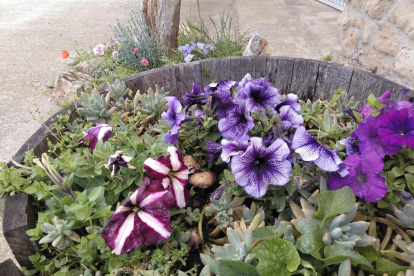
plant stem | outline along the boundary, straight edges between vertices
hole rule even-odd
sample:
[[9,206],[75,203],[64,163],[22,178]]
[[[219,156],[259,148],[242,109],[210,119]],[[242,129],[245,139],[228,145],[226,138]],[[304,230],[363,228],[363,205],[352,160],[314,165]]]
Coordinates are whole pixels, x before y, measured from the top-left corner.
[[405,231],[392,222],[384,218],[372,216],[370,214],[368,217],[368,221],[369,220],[381,223],[386,225],[390,227],[400,235],[404,238],[404,240],[410,243],[412,243],[412,241],[411,239]]
[[205,212],[205,210],[203,210],[200,214],[199,216],[198,229],[200,236],[201,240],[205,240],[203,238],[203,234],[202,227],[203,219]]

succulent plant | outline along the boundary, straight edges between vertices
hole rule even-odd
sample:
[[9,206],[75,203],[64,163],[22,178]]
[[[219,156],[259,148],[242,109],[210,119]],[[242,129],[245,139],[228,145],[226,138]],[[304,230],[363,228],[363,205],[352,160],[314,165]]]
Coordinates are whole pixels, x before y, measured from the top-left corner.
[[48,234],[39,241],[39,244],[52,243],[52,247],[53,246],[61,250],[71,245],[71,240],[76,242],[80,242],[80,236],[70,229],[74,226],[74,221],[68,222],[65,220],[59,219],[56,215],[52,220],[52,224],[48,223],[42,224],[41,228],[43,232]]
[[191,207],[188,207],[187,210],[187,216],[185,217],[185,221],[190,225],[192,225],[198,223],[200,214],[200,210],[198,208],[194,209],[194,211],[191,210]]
[[251,262],[251,258],[250,255],[253,249],[260,242],[253,238],[252,232],[259,227],[264,226],[264,222],[260,223],[260,215],[256,215],[249,227],[247,227],[243,218],[240,222],[235,222],[232,227],[227,228],[227,236],[230,243],[219,246],[214,245],[211,251],[213,252],[215,260],[219,260],[221,259],[246,262]]
[[226,212],[224,211],[220,212],[215,216],[215,219],[217,223],[220,227],[223,230],[229,227],[230,225],[233,221],[233,217]]
[[165,99],[168,93],[167,91],[166,93],[164,88],[160,88],[157,84],[155,92],[152,88],[148,89],[147,93],[142,95],[139,91],[138,91],[136,95],[137,99],[141,104],[143,106],[137,107],[138,111],[142,112],[154,118],[158,118],[161,115],[163,107],[165,106],[167,102]]
[[118,111],[120,111],[120,113],[119,118],[122,119],[134,112],[134,107],[129,99],[126,99],[122,97],[118,99],[117,100],[114,104]]
[[265,216],[263,208],[258,206],[257,206],[254,201],[249,208],[244,205],[241,207],[237,207],[233,209],[235,215],[240,221],[243,217],[245,222],[245,223],[248,227],[252,221],[255,217],[257,215],[261,216],[260,217],[260,223],[264,221]]
[[412,266],[414,266],[414,243],[410,243],[403,240],[393,239],[394,243],[404,252],[402,252],[395,254],[395,257],[403,261],[408,263]]
[[406,228],[414,229],[414,206],[412,201],[411,201],[402,208],[403,209],[395,207],[397,206],[392,206],[394,213],[395,217],[391,215],[387,214],[387,218],[395,223],[400,226]]
[[409,269],[405,271],[405,273],[401,271],[397,273],[397,276],[414,276],[414,271],[413,269]]
[[119,99],[124,98],[125,94],[126,96],[130,90],[130,89],[126,87],[126,83],[119,80],[115,80],[115,82],[111,84],[108,83],[108,91],[111,95],[111,98],[115,100],[113,101],[118,101]]
[[82,93],[80,99],[79,103],[81,107],[78,107],[78,111],[80,115],[87,118],[87,121],[97,123],[104,123],[112,125],[111,117],[113,113],[116,109],[116,107],[110,107],[110,99],[111,93],[109,93],[105,96],[100,94],[96,87],[90,94],[86,93]]
[[[358,209],[358,205],[356,202],[354,209],[348,213],[339,215],[329,220],[326,225],[322,228],[323,236],[323,242],[328,245],[333,244],[339,244],[345,247],[352,248],[356,246],[359,247],[364,247],[372,244],[377,240],[366,233],[369,227],[370,223],[365,221],[350,222],[354,219]],[[302,198],[300,201],[302,206],[302,209],[296,204],[290,201],[291,208],[293,213],[297,219],[291,220],[295,224],[298,219],[311,219],[321,225],[322,221],[313,216],[316,211],[314,207],[306,200]]]
[[293,244],[295,244],[295,238],[293,234],[293,229],[291,225],[288,222],[284,221],[280,221],[276,220],[275,223],[275,227],[277,228],[277,232],[275,232],[279,235],[283,234],[283,239],[288,241],[292,243]]
[[236,197],[233,199],[231,199],[228,193],[223,193],[220,198],[221,199],[215,200],[216,199],[211,199],[211,203],[205,208],[206,214],[206,216],[212,216],[220,212],[225,211],[228,215],[233,215],[233,209],[238,207],[242,205],[245,199],[245,197]]
[[98,270],[95,274],[91,274],[93,273],[88,269],[86,269],[84,273],[79,275],[80,276],[101,276],[101,272],[99,271]]

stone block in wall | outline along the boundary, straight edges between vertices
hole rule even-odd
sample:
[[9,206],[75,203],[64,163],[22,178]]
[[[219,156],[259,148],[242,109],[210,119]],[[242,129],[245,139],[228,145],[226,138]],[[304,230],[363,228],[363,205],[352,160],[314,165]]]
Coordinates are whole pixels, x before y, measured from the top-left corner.
[[365,9],[367,13],[371,18],[376,19],[381,19],[383,16],[386,9],[391,1],[389,0],[368,0],[366,4]]
[[384,53],[390,55],[394,56],[397,50],[398,44],[399,44],[396,39],[393,31],[390,25],[384,22],[384,23],[380,24],[379,27],[379,31],[376,37],[373,42],[373,47],[379,51]]
[[412,39],[414,39],[414,3],[413,3],[408,0],[398,0],[391,11],[388,17],[389,20],[394,23],[399,27],[404,30],[405,33]]
[[390,66],[385,60],[383,57],[373,52],[368,49],[361,49],[360,51],[357,59],[359,63],[367,69],[372,71],[376,71],[378,75],[387,75],[390,70]]
[[370,26],[365,26],[361,35],[361,37],[362,43],[366,44],[369,43],[371,34],[372,32],[372,27]]
[[345,56],[350,57],[356,52],[359,38],[361,36],[355,33],[356,32],[348,31],[345,36],[343,40],[343,46],[342,44],[343,53]]
[[394,61],[393,66],[394,72],[395,72],[407,78],[412,80],[414,76],[414,48],[402,48],[398,53]]

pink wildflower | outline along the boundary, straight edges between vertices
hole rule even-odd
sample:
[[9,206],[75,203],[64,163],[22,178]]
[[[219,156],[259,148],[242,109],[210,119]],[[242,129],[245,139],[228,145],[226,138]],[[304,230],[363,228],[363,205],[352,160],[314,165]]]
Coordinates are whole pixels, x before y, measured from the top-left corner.
[[103,44],[100,44],[96,45],[93,49],[93,51],[95,54],[104,55],[104,46]]
[[139,50],[139,48],[135,48],[133,51],[133,53],[137,53]]
[[147,61],[145,58],[142,58],[141,63],[142,65],[147,66],[149,65],[148,59]]

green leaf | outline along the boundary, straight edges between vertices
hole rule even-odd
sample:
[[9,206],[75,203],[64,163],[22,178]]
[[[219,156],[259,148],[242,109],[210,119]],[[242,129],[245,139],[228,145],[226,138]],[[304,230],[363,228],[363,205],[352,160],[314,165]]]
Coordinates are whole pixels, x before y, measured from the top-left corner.
[[104,188],[102,187],[97,187],[92,189],[91,189],[87,191],[87,196],[89,197],[89,201],[91,202],[95,202],[98,199],[103,199],[104,195]]
[[253,230],[253,238],[258,239],[266,239],[268,238],[276,235],[276,227],[274,226],[267,226],[263,227],[260,227]]
[[410,268],[407,266],[401,266],[389,260],[382,258],[375,262],[375,269],[365,269],[369,272],[375,275],[382,275],[386,273],[390,276],[395,276],[400,271],[406,272],[405,271]]
[[259,263],[257,266],[257,272],[262,276],[271,276],[275,275],[284,276],[292,275],[292,273],[296,271],[300,263],[300,258],[298,253],[296,249],[293,244],[277,237],[274,237],[263,242],[256,246],[253,251],[251,256],[258,259]]
[[234,175],[228,170],[224,170],[224,173],[223,171],[226,180],[233,181],[234,181]]
[[247,263],[242,262],[238,261],[224,260],[220,260],[219,263],[219,269],[220,275],[231,276],[259,276],[258,272],[257,272],[255,267]]
[[295,225],[296,229],[302,234],[297,240],[296,244],[296,248],[302,252],[308,254],[314,250],[318,250],[322,247],[323,243],[322,239],[323,235],[322,231],[319,226],[316,222],[309,219],[299,219]]
[[33,194],[37,192],[38,192],[38,188],[34,186],[29,186],[31,187],[28,187],[25,189],[24,190],[25,193],[29,194]]
[[318,207],[319,205],[318,211],[313,215],[318,218],[322,219],[321,228],[326,224],[326,222],[337,215],[349,212],[354,208],[356,200],[354,194],[350,188],[346,186],[338,190],[322,192],[318,197]]
[[410,173],[414,174],[414,166],[409,166],[405,168],[405,172],[406,171]]
[[354,250],[355,251],[361,255],[366,259],[369,261],[376,261],[380,259],[380,255],[373,246],[366,246],[364,247],[355,247]]
[[327,246],[324,251],[324,252],[326,259],[321,260],[324,262],[324,267],[334,264],[338,264],[344,261],[349,258],[350,259],[351,259],[352,264],[355,265],[359,264],[369,266],[367,267],[372,267],[369,261],[364,258],[363,256],[352,250],[343,246],[336,244],[335,245]]

